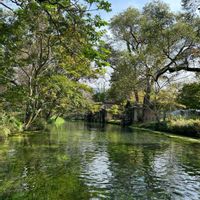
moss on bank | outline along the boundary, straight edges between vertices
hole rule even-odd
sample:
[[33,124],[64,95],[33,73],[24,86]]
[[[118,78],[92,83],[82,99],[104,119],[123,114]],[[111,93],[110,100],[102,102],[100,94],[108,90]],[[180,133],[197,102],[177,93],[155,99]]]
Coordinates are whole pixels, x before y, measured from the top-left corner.
[[43,119],[40,119],[34,122],[28,130],[23,130],[23,124],[13,115],[6,113],[0,113],[0,139],[3,138],[5,138],[12,135],[16,135],[17,133],[21,133],[25,131],[26,133],[30,131],[33,132],[35,132],[43,130],[48,130],[48,124],[53,124],[57,126],[64,124],[65,120],[62,118],[53,116],[48,122]]

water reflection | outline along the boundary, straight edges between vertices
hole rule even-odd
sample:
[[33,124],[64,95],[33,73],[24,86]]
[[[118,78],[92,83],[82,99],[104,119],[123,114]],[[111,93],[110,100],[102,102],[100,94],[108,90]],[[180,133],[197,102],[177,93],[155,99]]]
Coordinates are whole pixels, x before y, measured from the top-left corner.
[[45,133],[31,134],[27,136],[15,138],[9,138],[7,141],[1,142],[0,151],[0,199],[67,199],[71,200],[78,199],[82,200],[87,199],[118,199],[122,200],[141,199],[188,199],[195,200],[200,199],[200,150],[199,143],[192,143],[174,140],[161,135],[157,135],[142,131],[130,131],[130,129],[122,129],[117,126],[100,126],[96,124],[70,123],[70,122],[61,127],[52,127],[51,133]]

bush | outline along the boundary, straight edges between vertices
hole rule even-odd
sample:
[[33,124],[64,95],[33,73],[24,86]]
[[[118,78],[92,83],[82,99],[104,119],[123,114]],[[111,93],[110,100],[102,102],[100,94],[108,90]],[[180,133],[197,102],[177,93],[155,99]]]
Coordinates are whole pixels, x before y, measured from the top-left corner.
[[58,117],[54,116],[53,117],[52,116],[50,120],[48,120],[49,125],[50,124],[54,124],[58,126],[64,124],[65,122],[65,121],[62,117]]
[[0,131],[1,129],[0,134],[0,138],[4,138],[9,136],[11,133],[10,129],[8,129],[8,128],[4,126],[0,126]]
[[183,135],[188,136],[200,137],[200,119],[185,119],[181,118],[183,119],[178,119],[170,120],[168,123],[168,127],[169,131],[174,133]]
[[113,105],[109,110],[108,108],[108,112],[112,114],[113,115],[118,115],[120,113],[119,106],[117,105]]
[[190,119],[178,118],[176,119],[172,119],[165,122],[158,123],[156,122],[147,123],[140,125],[141,127],[146,128],[153,130],[159,131],[168,132],[180,135],[194,137],[200,137],[200,119]]
[[32,123],[28,130],[29,131],[34,131],[45,130],[46,128],[47,123],[46,120],[45,120],[42,118],[38,118],[37,120]]
[[17,132],[22,131],[22,124],[17,118],[15,113],[7,113],[3,111],[1,111],[0,114],[0,137],[6,137],[13,133]]

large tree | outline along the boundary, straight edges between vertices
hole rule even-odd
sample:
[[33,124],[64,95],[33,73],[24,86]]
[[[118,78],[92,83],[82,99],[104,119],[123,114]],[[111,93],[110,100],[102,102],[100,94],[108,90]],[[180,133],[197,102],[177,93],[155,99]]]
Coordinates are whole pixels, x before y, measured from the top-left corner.
[[[134,8],[130,8],[114,17],[111,21],[110,27],[116,41],[124,47],[122,51],[126,50],[135,62],[131,66],[127,61],[128,68],[132,67],[133,74],[138,74],[136,79],[134,75],[132,78],[139,81],[140,85],[143,85],[145,94],[143,102],[144,108],[151,106],[151,102],[150,98],[153,87],[156,83],[159,87],[159,82],[163,76],[185,70],[183,71],[200,72],[199,61],[199,47],[200,43],[199,32],[199,18],[195,16],[192,20],[188,21],[187,17],[183,14],[176,14],[170,11],[169,7],[165,3],[159,2],[153,2],[148,4],[140,11]],[[137,88],[138,81],[135,81],[135,88]],[[117,74],[117,69],[113,72]]]
[[[17,105],[22,113],[24,113],[24,128],[28,129],[39,116],[48,118],[55,114],[62,114],[73,108],[78,108],[85,105],[84,97],[84,93],[90,89],[84,83],[86,79],[95,78],[101,71],[102,67],[106,65],[105,61],[107,52],[102,46],[101,36],[103,32],[96,29],[106,24],[99,16],[92,16],[86,6],[79,4],[75,1],[33,1],[11,1],[17,5],[17,8],[9,7],[3,3],[4,7],[10,11],[1,10],[1,22],[0,26],[2,34],[1,39],[1,61],[2,68],[0,77],[2,84],[4,83],[5,90],[2,95],[7,107],[13,106],[13,96],[19,98]],[[104,1],[97,1],[96,8],[108,10],[110,5]],[[89,5],[96,1],[83,1]]]

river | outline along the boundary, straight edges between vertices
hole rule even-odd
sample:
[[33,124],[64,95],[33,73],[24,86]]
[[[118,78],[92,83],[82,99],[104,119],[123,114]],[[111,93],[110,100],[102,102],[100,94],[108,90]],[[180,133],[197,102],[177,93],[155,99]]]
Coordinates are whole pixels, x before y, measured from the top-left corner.
[[50,132],[27,133],[22,136],[14,136],[0,142],[0,199],[3,200],[33,200],[96,200],[100,199],[127,200],[141,199],[150,200],[158,199],[191,200],[200,200],[200,144],[199,142],[170,138],[164,135],[156,134],[146,131],[126,129],[113,125],[102,126],[97,124],[85,124],[82,122],[67,122],[63,125],[58,127],[52,126]]

